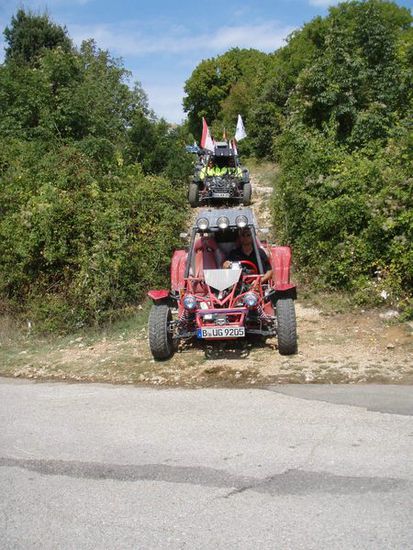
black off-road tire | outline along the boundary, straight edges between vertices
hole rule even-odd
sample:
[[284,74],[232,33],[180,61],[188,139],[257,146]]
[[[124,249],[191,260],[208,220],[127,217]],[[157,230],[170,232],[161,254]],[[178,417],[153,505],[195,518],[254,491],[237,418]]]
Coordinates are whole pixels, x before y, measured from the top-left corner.
[[283,299],[279,299],[276,303],[277,333],[278,343],[278,350],[281,355],[291,355],[297,353],[297,337],[296,320],[294,299],[289,298],[285,298]]
[[189,183],[188,199],[191,206],[192,207],[198,207],[200,203],[199,198],[199,186],[195,183]]
[[173,346],[172,335],[170,331],[168,331],[168,326],[172,318],[171,310],[168,305],[164,304],[152,305],[149,317],[149,346],[152,354],[155,359],[158,360],[168,359],[173,353]]
[[247,206],[251,204],[252,188],[251,183],[245,183],[243,187],[243,201],[242,199],[243,204]]

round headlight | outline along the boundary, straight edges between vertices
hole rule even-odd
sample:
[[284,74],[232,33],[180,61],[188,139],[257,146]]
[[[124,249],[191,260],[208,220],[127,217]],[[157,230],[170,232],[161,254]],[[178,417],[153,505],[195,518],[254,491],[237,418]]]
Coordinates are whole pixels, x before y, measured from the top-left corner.
[[237,216],[236,221],[235,219],[237,227],[242,228],[246,227],[248,223],[248,220],[246,216],[243,215]]
[[188,310],[193,310],[196,308],[197,302],[195,296],[189,294],[184,297],[183,302],[184,307]]
[[251,292],[248,292],[244,297],[244,304],[249,308],[253,308],[257,305],[258,301],[258,297],[255,293]]
[[207,230],[209,226],[209,222],[207,218],[200,218],[197,223],[198,228],[202,231],[203,231]]
[[220,229],[224,229],[228,228],[229,224],[229,220],[226,216],[222,216],[217,219],[217,224]]

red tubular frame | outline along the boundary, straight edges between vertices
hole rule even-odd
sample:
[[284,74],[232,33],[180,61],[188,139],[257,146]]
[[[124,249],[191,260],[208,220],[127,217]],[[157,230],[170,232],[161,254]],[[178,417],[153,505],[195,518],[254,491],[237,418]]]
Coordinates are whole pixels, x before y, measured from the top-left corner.
[[[242,327],[245,326],[246,317],[249,309],[243,305],[243,296],[249,292],[253,292],[257,294],[259,299],[259,303],[267,314],[270,315],[274,313],[271,303],[264,303],[264,297],[262,287],[260,283],[262,275],[244,275],[243,280],[251,284],[249,289],[241,294],[235,294],[237,284],[233,285],[231,292],[221,300],[217,298],[211,288],[207,285],[203,279],[191,277],[185,279],[185,284],[186,292],[181,291],[182,296],[185,294],[193,294],[199,301],[207,302],[215,307],[209,307],[205,309],[198,308],[195,312],[195,320],[197,328],[204,328],[217,327],[216,323],[205,321],[204,316],[213,314],[226,315],[228,319],[224,326]],[[181,300],[179,306],[180,313],[183,309]],[[225,341],[233,338],[224,337]],[[213,340],[220,340],[220,338],[213,338]],[[201,292],[198,286],[201,286]]]

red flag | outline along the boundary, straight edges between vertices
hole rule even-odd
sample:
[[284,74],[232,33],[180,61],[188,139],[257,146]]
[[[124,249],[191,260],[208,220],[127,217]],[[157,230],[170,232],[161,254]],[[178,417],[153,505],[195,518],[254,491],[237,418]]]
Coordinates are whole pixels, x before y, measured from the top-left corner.
[[236,143],[236,140],[235,139],[231,141],[232,145],[232,150],[233,148],[234,155],[238,155]]
[[201,148],[206,149],[212,151],[214,150],[214,145],[213,141],[211,137],[210,131],[206,121],[204,117],[202,117],[203,127],[201,140],[200,144]]

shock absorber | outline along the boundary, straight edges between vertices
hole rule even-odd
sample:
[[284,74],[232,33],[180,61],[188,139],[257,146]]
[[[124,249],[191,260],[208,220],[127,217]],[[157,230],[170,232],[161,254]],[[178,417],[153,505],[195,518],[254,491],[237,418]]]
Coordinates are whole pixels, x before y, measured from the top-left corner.
[[188,310],[184,309],[183,308],[182,312],[179,317],[179,322],[181,323],[185,323],[189,320],[190,314]]
[[191,312],[184,308],[178,319],[179,324],[184,327],[188,327],[192,321],[193,321],[195,316],[194,312]]
[[260,320],[262,321],[266,321],[270,320],[270,317],[265,313],[261,304],[258,304],[256,309]]

